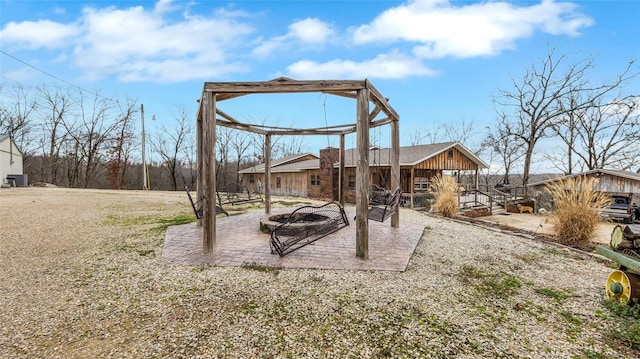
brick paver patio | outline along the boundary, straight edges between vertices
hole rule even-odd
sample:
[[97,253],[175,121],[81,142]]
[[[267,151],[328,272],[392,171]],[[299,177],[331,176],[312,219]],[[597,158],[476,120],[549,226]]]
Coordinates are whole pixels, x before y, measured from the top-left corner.
[[[268,266],[280,266],[286,268],[302,268],[404,271],[423,233],[425,226],[411,221],[403,221],[403,215],[401,211],[400,228],[391,228],[389,219],[384,224],[369,220],[369,257],[366,261],[356,257],[355,229],[354,212],[347,209],[347,215],[351,225],[283,257],[270,253],[269,235],[259,231],[259,220],[266,215],[262,210],[250,212],[246,214],[218,218],[216,223],[217,231],[214,252],[206,257],[202,252],[202,228],[193,223],[169,227],[166,232],[161,260],[172,263],[191,265],[205,264],[219,266],[239,266],[252,263]],[[291,212],[292,208],[272,210],[272,214]]]

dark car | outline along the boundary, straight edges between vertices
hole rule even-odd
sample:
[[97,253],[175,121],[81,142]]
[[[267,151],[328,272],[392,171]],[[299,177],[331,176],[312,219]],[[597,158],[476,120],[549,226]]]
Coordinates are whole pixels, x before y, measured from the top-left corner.
[[640,213],[640,209],[638,207],[635,203],[631,204],[630,197],[626,196],[612,195],[612,202],[610,206],[602,210],[601,215],[605,217],[609,218],[613,220],[621,220],[625,223],[633,223]]
[[511,184],[507,183],[499,183],[494,186],[494,188],[497,190],[506,193],[510,193],[510,192],[513,188],[513,186]]

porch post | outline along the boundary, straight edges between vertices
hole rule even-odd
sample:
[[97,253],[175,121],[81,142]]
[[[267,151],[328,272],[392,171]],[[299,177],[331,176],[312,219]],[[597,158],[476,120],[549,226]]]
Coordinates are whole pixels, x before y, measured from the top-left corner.
[[410,209],[414,209],[414,195],[415,187],[414,182],[415,184],[415,170],[414,166],[412,166],[410,172],[410,185],[409,183],[410,189],[410,198],[411,202],[410,205]]

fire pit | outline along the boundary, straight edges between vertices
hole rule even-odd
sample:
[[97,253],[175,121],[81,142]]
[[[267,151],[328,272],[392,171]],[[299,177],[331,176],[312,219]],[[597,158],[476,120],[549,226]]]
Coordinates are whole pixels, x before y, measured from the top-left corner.
[[[298,231],[302,229],[307,229],[307,230],[322,226],[329,220],[329,217],[324,215],[313,213],[295,213],[288,226],[293,231]],[[264,217],[260,219],[260,230],[264,233],[270,233],[278,226],[286,222],[292,214],[290,213],[272,215],[268,217]]]

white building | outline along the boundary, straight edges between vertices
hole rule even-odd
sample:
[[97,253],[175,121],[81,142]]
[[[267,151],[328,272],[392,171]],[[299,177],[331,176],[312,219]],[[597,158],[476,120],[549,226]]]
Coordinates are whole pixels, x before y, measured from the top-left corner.
[[0,185],[11,184],[7,179],[7,175],[23,175],[23,160],[21,152],[15,144],[10,138],[8,134],[0,134]]

